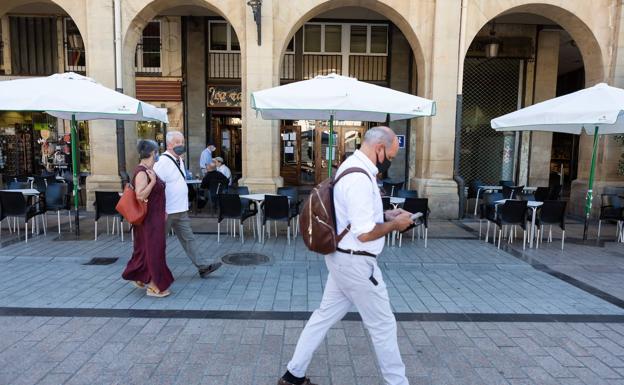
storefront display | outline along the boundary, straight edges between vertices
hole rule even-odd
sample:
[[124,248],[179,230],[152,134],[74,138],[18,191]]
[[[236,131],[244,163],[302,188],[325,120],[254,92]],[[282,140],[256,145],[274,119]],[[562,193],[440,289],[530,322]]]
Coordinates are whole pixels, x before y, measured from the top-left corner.
[[[44,113],[2,112],[0,116],[0,170],[4,176],[55,174],[61,175],[67,171],[71,171],[71,151],[69,129],[69,123],[58,125],[60,120]],[[80,173],[88,173],[90,169],[89,131],[87,122],[79,122]]]
[[160,152],[164,152],[166,150],[165,139],[165,135],[166,129],[165,124],[160,122],[150,121],[143,122],[137,122],[137,140],[146,139],[154,140],[159,144]]

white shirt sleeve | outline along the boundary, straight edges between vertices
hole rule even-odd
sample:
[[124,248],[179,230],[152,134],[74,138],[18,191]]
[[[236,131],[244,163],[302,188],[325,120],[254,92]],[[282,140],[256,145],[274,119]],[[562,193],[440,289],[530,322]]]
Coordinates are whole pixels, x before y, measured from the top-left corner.
[[168,166],[166,162],[173,163],[170,159],[166,159],[165,156],[161,155],[160,159],[155,163],[153,168],[158,177],[166,183],[171,183],[175,181],[172,177],[173,175],[171,172],[171,168],[169,164]]
[[372,182],[369,176],[362,173],[353,173],[342,178],[336,187],[341,189],[341,197],[353,197],[353,199],[346,199],[342,204],[346,205],[347,219],[350,226],[350,232],[357,237],[373,230],[376,225],[374,209],[374,205],[370,191]]

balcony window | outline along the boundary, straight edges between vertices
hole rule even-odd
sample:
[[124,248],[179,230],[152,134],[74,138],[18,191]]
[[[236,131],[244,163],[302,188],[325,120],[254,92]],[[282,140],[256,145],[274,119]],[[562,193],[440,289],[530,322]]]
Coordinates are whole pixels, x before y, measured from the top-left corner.
[[135,64],[137,68],[137,72],[153,73],[157,73],[161,72],[161,25],[160,20],[152,20],[147,24],[142,33],[142,37],[137,47],[135,59]]
[[387,54],[388,34],[388,26],[371,26],[370,53],[381,54]]
[[367,53],[367,25],[351,25],[350,42],[350,53]]
[[225,21],[216,20],[214,21],[210,21],[209,28],[210,38],[210,43],[209,47],[210,51],[236,52],[240,52],[240,44],[237,36],[234,30],[229,23]]
[[322,26],[319,24],[306,24],[304,27],[304,48],[305,52],[316,53],[321,53],[321,32]]

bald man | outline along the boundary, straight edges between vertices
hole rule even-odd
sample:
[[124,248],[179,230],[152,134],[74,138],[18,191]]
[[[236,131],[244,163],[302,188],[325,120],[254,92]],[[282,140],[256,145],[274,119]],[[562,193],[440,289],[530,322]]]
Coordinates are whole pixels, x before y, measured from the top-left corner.
[[314,352],[323,340],[328,330],[337,322],[341,320],[351,307],[355,306],[372,338],[380,369],[386,385],[408,385],[405,370],[398,347],[396,321],[391,309],[387,290],[376,257],[383,251],[385,235],[393,231],[403,231],[413,224],[410,213],[401,209],[391,210],[384,212],[379,189],[376,183],[376,175],[388,169],[399,148],[398,138],[390,128],[381,126],[372,128],[366,132],[361,148],[343,162],[337,171],[336,176],[353,167],[364,169],[366,173],[357,172],[345,175],[333,189],[337,231],[338,235],[350,225],[349,231],[339,243],[337,251],[324,257],[329,273],[320,307],[312,314],[299,339],[293,357],[287,366],[287,370],[277,385],[314,385],[305,374]]

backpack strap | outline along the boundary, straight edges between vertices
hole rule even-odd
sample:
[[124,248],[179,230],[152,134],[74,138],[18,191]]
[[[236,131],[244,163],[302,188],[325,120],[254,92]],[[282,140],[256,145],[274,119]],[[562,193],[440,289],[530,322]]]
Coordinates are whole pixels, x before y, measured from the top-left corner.
[[[336,183],[345,176],[349,174],[356,173],[363,173],[370,177],[367,171],[362,168],[358,167],[352,167],[347,169],[339,175],[333,180],[334,187]],[[346,235],[350,229],[350,224],[337,236],[337,240],[336,244],[338,244]]]
[[178,162],[171,156],[165,153],[162,154],[162,155],[168,158],[173,162],[175,166],[178,170],[182,176],[184,180],[186,180],[186,176],[185,175],[178,164]]
[[369,176],[368,172],[362,168],[358,167],[352,167],[347,169],[334,179],[333,183],[334,185],[341,179],[345,176],[352,173],[363,173]]

